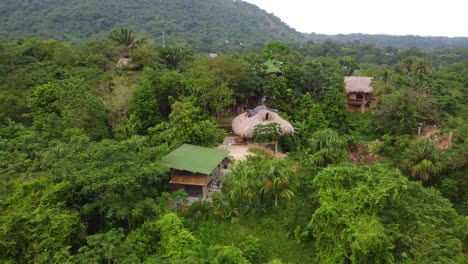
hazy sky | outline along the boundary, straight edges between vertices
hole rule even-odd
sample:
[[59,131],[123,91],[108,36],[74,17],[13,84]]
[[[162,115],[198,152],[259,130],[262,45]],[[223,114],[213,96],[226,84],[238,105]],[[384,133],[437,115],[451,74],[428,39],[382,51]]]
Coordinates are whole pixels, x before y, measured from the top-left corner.
[[339,0],[244,0],[280,17],[283,22],[301,32],[311,32],[328,34],[349,33],[358,33],[404,35],[439,36],[463,36],[468,37],[468,0]]

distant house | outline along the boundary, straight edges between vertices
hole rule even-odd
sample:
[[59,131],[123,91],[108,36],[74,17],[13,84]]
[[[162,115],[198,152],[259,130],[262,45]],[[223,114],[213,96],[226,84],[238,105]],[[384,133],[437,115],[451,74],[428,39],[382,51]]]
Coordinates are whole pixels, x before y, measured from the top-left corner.
[[212,176],[218,173],[221,167],[223,162],[228,155],[229,151],[213,148],[202,147],[188,144],[184,144],[164,157],[160,162],[163,165],[171,169],[171,178],[170,182],[171,186],[171,190],[176,191],[174,190],[184,189],[190,196],[195,197],[208,198],[208,192],[212,182]]
[[371,77],[361,77],[354,76],[350,77],[345,77],[345,88],[347,96],[347,107],[350,112],[356,111],[360,111],[364,112],[368,110],[376,107],[376,98],[372,94],[374,90],[371,85],[373,78]]

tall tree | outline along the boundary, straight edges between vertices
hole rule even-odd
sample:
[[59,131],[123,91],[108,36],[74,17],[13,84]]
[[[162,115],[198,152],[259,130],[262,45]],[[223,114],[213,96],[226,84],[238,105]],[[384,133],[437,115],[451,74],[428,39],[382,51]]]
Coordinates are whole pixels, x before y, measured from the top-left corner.
[[[219,56],[214,58],[205,58],[195,61],[190,71],[190,76],[194,83],[193,87],[196,93],[206,93],[205,89],[213,89],[223,87],[223,86],[229,88],[233,93],[234,98],[240,102],[248,97],[250,92],[249,90],[257,85],[252,81],[252,70],[250,65],[246,61],[228,56]],[[210,85],[207,88],[202,85],[197,85],[197,81],[201,81],[203,85],[204,80],[208,80]]]
[[295,173],[288,163],[286,159],[278,158],[266,159],[262,165],[261,174],[262,181],[260,190],[264,196],[268,196],[269,194],[273,194],[275,207],[278,206],[279,199],[290,201],[296,196],[295,192],[296,184]]
[[382,96],[376,113],[378,125],[378,129],[383,132],[398,135],[407,133],[408,134],[415,134],[417,131],[418,123],[432,122],[438,119],[438,114],[437,110],[438,104],[429,91],[422,89],[415,89],[404,87],[391,94],[389,94]]
[[115,45],[118,46],[121,51],[124,58],[128,58],[128,53],[132,50],[145,43],[146,43],[146,39],[142,37],[137,36],[133,31],[125,28],[119,27],[121,28],[116,28],[112,30],[108,37],[110,41],[114,42]]
[[162,47],[160,51],[160,58],[161,62],[165,64],[168,68],[173,69],[177,69],[180,65],[182,63],[192,57],[193,50],[189,48],[181,46],[168,46],[166,47]]
[[265,44],[264,51],[264,57],[269,58],[267,59],[272,59],[280,61],[285,61],[287,54],[288,56],[291,52],[291,48],[284,43],[282,42],[269,42]]
[[341,162],[345,160],[347,156],[345,149],[345,141],[333,130],[328,128],[314,132],[308,141],[308,148],[307,152],[309,153],[312,160],[316,165],[321,167],[325,167],[330,164],[336,164]]
[[266,105],[271,108],[275,108],[289,115],[293,115],[295,106],[298,102],[297,95],[294,90],[287,87],[287,81],[284,77],[272,76],[272,78],[268,85],[264,89],[264,94],[267,98]]
[[186,88],[185,79],[179,72],[172,70],[158,70],[149,68],[145,68],[143,72],[145,76],[133,93],[130,103],[131,116],[131,120],[136,129],[138,134],[146,134],[148,129],[159,124],[164,120],[167,120],[171,110],[171,104],[170,100],[177,100],[178,98],[186,93]]
[[329,90],[328,90],[325,96],[322,107],[323,107],[323,112],[328,122],[329,127],[338,131],[343,132],[347,131],[349,125],[348,122],[348,113],[346,105],[346,99],[345,101],[346,96],[342,88],[335,87]]
[[187,100],[180,102],[175,102],[171,107],[172,111],[167,122],[161,128],[166,129],[160,135],[159,133],[160,140],[178,145],[181,144],[186,143],[204,146],[215,146],[221,143],[224,139],[226,132],[218,126],[214,120],[204,116],[200,108],[194,106],[192,102]]
[[251,203],[255,202],[258,197],[259,187],[260,189],[259,180],[259,171],[257,166],[248,161],[241,161],[232,169],[231,173],[227,174],[225,178],[225,188],[229,197],[233,201],[239,201],[242,203]]

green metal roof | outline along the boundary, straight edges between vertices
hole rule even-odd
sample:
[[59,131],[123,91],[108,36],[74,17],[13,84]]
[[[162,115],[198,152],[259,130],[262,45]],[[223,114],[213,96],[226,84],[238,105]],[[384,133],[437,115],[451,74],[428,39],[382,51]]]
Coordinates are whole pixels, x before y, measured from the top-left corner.
[[183,170],[195,173],[200,173],[208,175],[215,169],[224,158],[228,156],[229,151],[214,148],[210,148],[192,145],[188,144],[184,144],[161,159],[160,163],[165,166],[171,168],[179,170]]

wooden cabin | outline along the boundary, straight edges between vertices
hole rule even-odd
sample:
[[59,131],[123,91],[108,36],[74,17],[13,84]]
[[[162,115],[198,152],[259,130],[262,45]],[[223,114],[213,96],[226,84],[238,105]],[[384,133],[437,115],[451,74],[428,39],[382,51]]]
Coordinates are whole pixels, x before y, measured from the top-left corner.
[[347,108],[349,112],[358,111],[364,112],[368,110],[376,107],[376,97],[371,95],[374,90],[371,84],[373,77],[363,77],[354,76],[350,77],[345,77],[345,88],[347,96]]
[[170,183],[172,192],[183,188],[191,197],[201,197],[202,199],[207,198],[213,175],[219,172],[223,163],[229,153],[228,151],[214,148],[210,148],[192,145],[188,144],[184,144],[164,157],[160,162],[163,165],[171,169],[171,178]]

